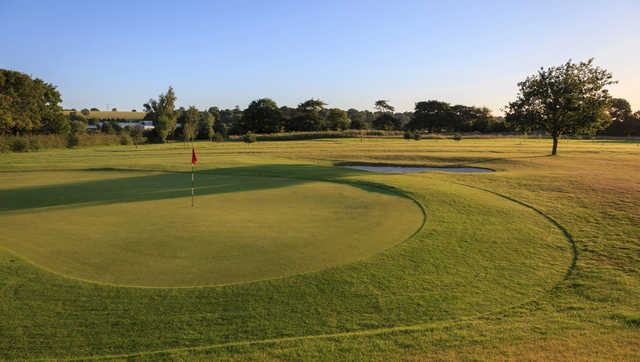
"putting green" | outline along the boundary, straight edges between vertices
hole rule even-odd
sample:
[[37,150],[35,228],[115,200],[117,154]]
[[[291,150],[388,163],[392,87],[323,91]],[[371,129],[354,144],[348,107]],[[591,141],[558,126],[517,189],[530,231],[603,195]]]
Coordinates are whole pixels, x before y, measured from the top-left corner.
[[[287,178],[204,174],[198,176],[198,193],[195,207],[191,207],[189,183],[186,174],[97,172],[75,172],[64,184],[38,185],[15,190],[15,204],[8,198],[8,206],[0,215],[4,236],[0,241],[0,245],[47,269],[72,277],[121,285],[163,287],[216,285],[282,277],[344,264],[376,254],[408,238],[422,226],[423,213],[412,200],[397,195],[338,183],[300,180]],[[24,197],[30,193],[39,199]]]

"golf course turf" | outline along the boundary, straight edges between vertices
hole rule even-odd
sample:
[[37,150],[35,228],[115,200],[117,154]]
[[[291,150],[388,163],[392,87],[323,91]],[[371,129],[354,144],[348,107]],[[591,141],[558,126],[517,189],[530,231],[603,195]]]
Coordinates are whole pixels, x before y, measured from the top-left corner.
[[[614,357],[629,358],[637,348],[640,279],[638,273],[638,143],[575,141],[561,145],[558,157],[546,157],[548,141],[522,139],[449,141],[359,140],[346,139],[247,144],[196,142],[198,153],[196,207],[190,208],[190,150],[179,144],[62,150],[0,155],[0,357],[8,359],[49,358],[107,358],[352,359],[516,357],[534,340],[545,346],[549,358],[602,356],[600,351],[582,345],[602,344]],[[378,174],[332,166],[343,161],[424,166],[471,166],[497,170],[489,174],[448,174],[440,173]]]

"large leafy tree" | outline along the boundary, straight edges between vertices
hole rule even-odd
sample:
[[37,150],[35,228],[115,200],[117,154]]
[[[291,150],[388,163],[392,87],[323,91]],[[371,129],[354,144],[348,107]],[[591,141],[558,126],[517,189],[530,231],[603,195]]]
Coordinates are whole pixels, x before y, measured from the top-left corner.
[[518,83],[519,93],[516,100],[510,103],[506,108],[506,120],[511,127],[521,131],[542,130],[551,135],[553,139],[552,155],[556,155],[559,136],[565,135],[591,134],[606,127],[611,120],[607,110],[612,99],[606,87],[616,82],[612,80],[612,75],[606,70],[593,65],[593,58],[585,62],[574,63],[570,60],[561,66],[540,69],[537,74],[528,77],[523,81]]
[[68,119],[62,113],[62,109],[59,104],[61,100],[60,94],[52,84],[46,83],[38,78],[34,79],[23,73],[8,70],[0,69],[0,134],[27,132],[39,130],[55,133],[68,133],[70,128]]
[[242,127],[245,132],[264,133],[276,133],[280,131],[282,123],[282,115],[279,108],[275,102],[268,98],[262,98],[251,102],[247,109],[243,110],[242,121]]
[[165,142],[167,136],[175,130],[176,124],[176,116],[174,112],[176,97],[173,88],[170,86],[167,92],[159,95],[158,100],[150,99],[149,102],[144,104],[145,111],[147,112],[145,119],[149,119],[153,121],[154,127],[154,132],[160,141]]

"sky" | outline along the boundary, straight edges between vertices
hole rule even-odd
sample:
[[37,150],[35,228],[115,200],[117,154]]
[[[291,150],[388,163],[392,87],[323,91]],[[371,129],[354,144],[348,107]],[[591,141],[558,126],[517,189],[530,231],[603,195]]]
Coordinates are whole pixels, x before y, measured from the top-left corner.
[[310,98],[320,98],[330,107],[372,109],[376,100],[385,99],[399,111],[411,111],[417,101],[436,99],[455,104],[486,106],[497,116],[517,94],[517,83],[542,68],[595,57],[595,64],[609,70],[619,83],[610,87],[611,95],[628,99],[635,111],[640,107],[640,1],[399,1],[360,1],[336,0],[314,1],[131,1],[46,1],[0,0],[0,68],[16,70],[56,85],[63,96],[63,108],[142,109],[143,104],[173,86],[177,96],[177,106],[244,108],[253,100],[264,97],[272,98],[280,105],[294,106]]

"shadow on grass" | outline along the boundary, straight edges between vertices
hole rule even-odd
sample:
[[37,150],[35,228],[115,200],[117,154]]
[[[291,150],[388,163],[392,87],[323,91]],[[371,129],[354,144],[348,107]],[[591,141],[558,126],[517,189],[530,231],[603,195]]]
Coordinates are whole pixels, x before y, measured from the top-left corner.
[[[101,205],[129,202],[146,201],[185,197],[191,197],[191,172],[164,172],[159,174],[106,179],[102,180],[0,190],[0,211],[15,211],[49,207]],[[209,195],[279,188],[317,181],[329,181],[340,182],[335,178],[361,173],[351,170],[324,166],[302,165],[259,165],[239,167],[200,170],[196,172],[196,195]],[[108,168],[83,169],[82,171],[111,172],[154,172],[154,170],[143,170]],[[372,184],[356,184],[352,185],[369,191],[388,192],[394,191],[383,187],[379,190]]]
[[[521,156],[507,157],[453,157],[441,156],[421,155],[416,159],[417,163],[406,163],[407,156],[397,157],[404,162],[388,162],[393,161],[394,157],[387,156],[379,157],[380,162],[353,162],[345,161],[333,162],[337,166],[384,166],[407,167],[422,167],[445,168],[487,168],[485,167],[470,166],[477,164],[484,164],[494,162],[506,162],[517,163],[518,160],[525,159],[547,158],[552,156],[550,154],[546,155]],[[425,163],[425,161],[430,161],[435,163]]]

